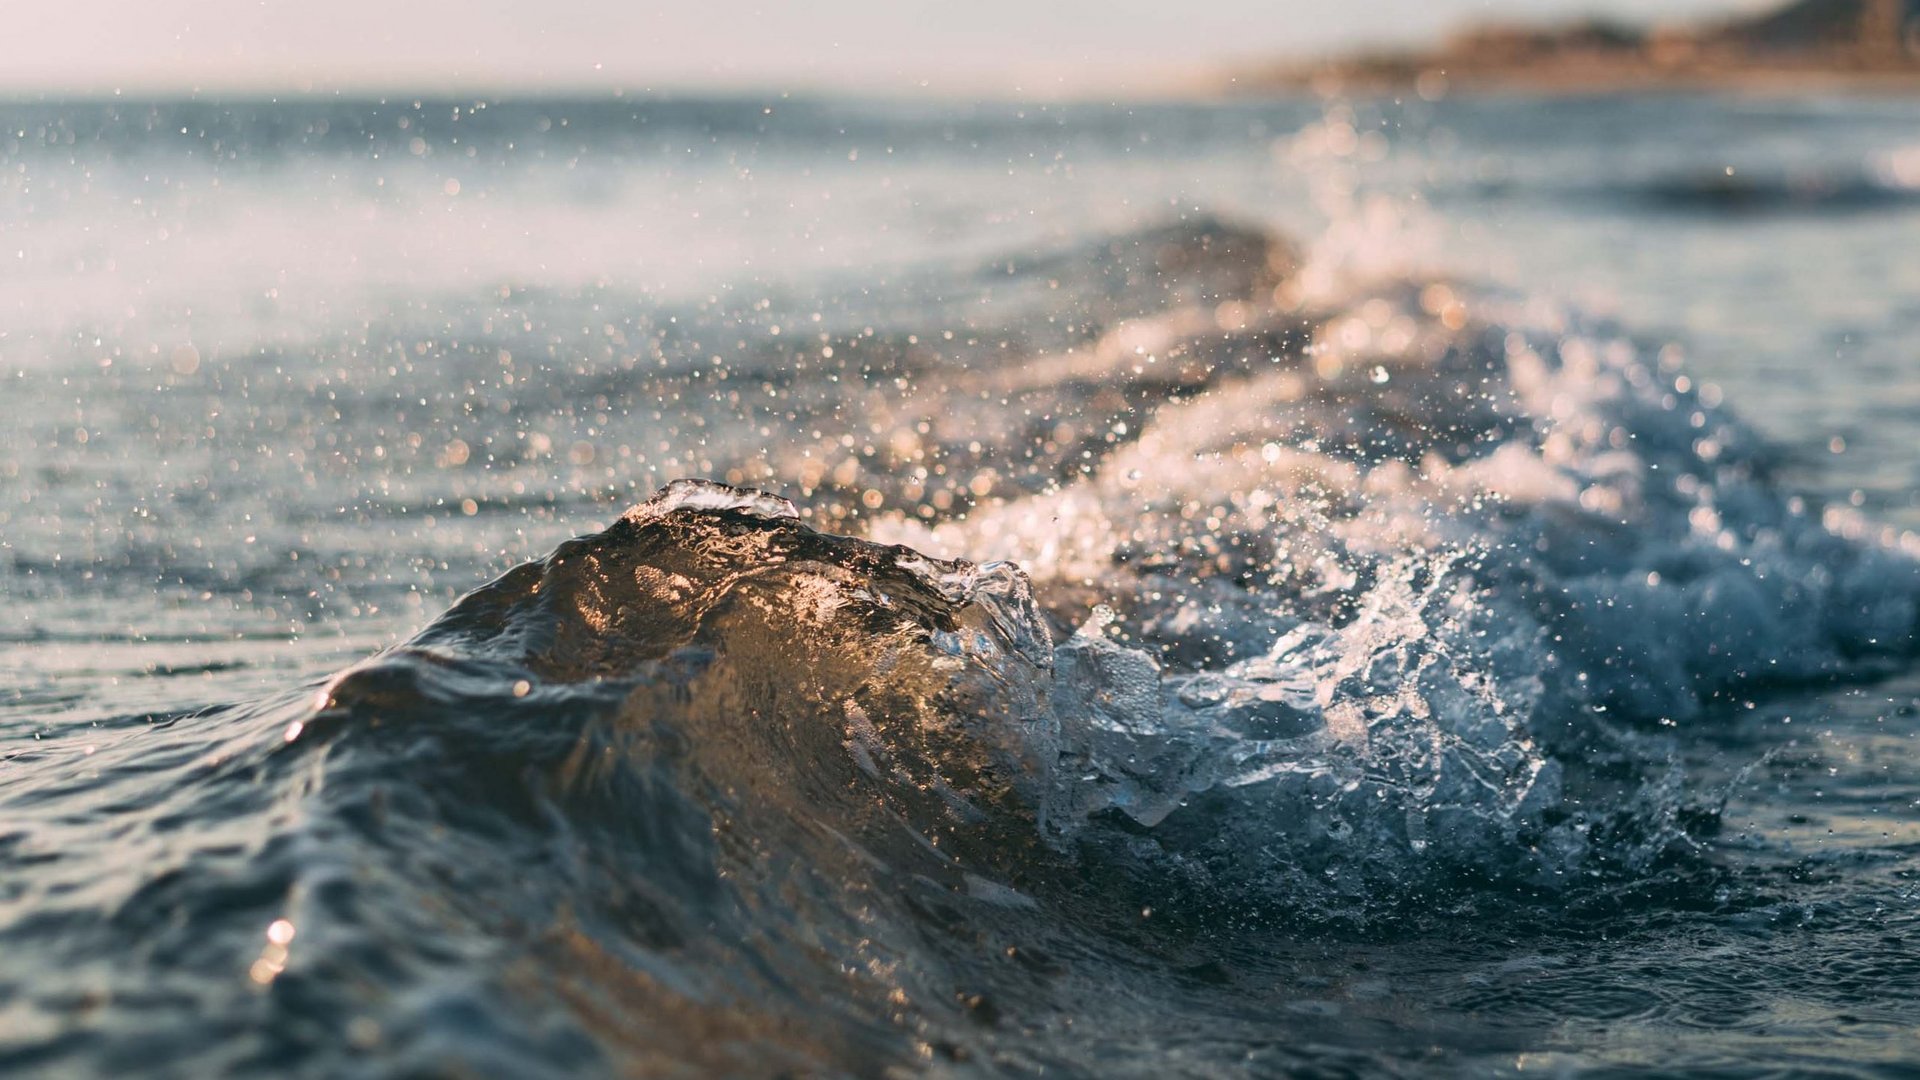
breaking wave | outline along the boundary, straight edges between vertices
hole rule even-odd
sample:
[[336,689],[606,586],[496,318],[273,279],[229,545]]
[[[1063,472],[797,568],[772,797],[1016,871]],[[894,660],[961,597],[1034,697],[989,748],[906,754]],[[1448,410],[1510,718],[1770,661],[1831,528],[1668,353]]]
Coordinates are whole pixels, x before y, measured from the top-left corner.
[[1797,172],[1747,173],[1732,170],[1688,173],[1652,179],[1625,188],[1624,196],[1644,208],[1660,211],[1738,216],[1850,214],[1906,210],[1920,204],[1920,152],[1907,147],[1853,168],[1808,169]]
[[[1151,288],[1157,272],[1224,282],[1217,291],[1166,289],[1160,313],[1111,325],[1078,347],[954,373],[925,436],[976,442],[966,501],[939,506],[908,464],[837,479],[804,462],[772,463],[814,498],[907,507],[846,538],[782,497],[706,481],[678,481],[612,523],[467,595],[412,640],[286,699],[180,718],[88,762],[89,784],[133,789],[172,769],[163,795],[120,807],[121,829],[164,870],[104,874],[83,840],[41,872],[33,931],[73,963],[116,955],[122,966],[87,975],[123,1034],[106,1041],[69,1028],[13,1054],[12,1063],[128,1067],[185,1012],[215,1018],[181,1068],[454,1068],[563,1073],[592,1065],[667,1072],[878,1072],[933,1063],[1088,1067],[1088,1047],[1038,1021],[1067,981],[1164,968],[1168,954],[1205,976],[1208,941],[1259,927],[1377,924],[1446,897],[1568,898],[1711,861],[1692,838],[1714,802],[1663,767],[1658,734],[1772,684],[1860,675],[1914,652],[1920,563],[1848,511],[1805,505],[1770,482],[1767,448],[1668,352],[1535,302],[1440,281],[1386,283],[1326,301],[1296,289],[1285,246],[1258,232],[1209,222],[1121,238],[1106,253],[1144,252],[1141,275],[1094,275],[1103,291]],[[81,991],[58,981],[19,994],[50,1010]],[[43,772],[32,796],[57,806],[73,776]],[[247,955],[247,980],[211,978]]]

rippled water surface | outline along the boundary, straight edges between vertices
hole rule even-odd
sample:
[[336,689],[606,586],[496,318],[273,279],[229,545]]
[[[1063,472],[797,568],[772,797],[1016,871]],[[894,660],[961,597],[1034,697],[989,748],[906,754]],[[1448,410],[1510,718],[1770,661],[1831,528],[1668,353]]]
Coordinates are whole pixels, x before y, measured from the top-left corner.
[[781,99],[4,104],[0,119],[0,1069],[54,1073],[1308,1075],[1905,1073],[1920,1054],[1917,437],[1920,433],[1920,108],[1905,100],[1696,98],[1178,106],[884,104]]

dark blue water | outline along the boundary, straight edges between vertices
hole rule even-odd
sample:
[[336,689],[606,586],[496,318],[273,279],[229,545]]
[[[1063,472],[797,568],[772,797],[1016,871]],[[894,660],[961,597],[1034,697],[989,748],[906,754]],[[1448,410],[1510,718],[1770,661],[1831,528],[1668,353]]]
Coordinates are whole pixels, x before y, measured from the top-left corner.
[[1920,112],[1908,101],[1703,98],[1270,105],[889,105],[831,100],[11,103],[0,110],[0,1068],[29,1073],[1410,1075],[1903,1073],[1915,1058],[1920,570],[1914,491]]

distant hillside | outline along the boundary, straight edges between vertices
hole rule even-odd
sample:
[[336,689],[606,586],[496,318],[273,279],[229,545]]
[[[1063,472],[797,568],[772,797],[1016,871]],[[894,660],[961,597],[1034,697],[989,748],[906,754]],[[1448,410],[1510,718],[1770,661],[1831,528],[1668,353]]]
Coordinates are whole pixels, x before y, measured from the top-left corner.
[[1920,89],[1920,0],[1792,0],[1784,6],[1760,15],[1704,24],[1644,26],[1594,19],[1556,25],[1500,23],[1470,26],[1433,50],[1367,52],[1308,64],[1279,65],[1234,75],[1232,85],[1238,90],[1311,86],[1427,87],[1447,85],[1602,91],[1733,84],[1842,83]]
[[1889,12],[1900,25],[1898,33],[1902,35],[1920,16],[1920,0],[1896,0],[1891,4],[1873,4],[1883,10],[1876,12],[1870,9],[1871,0],[1797,0],[1776,11],[1737,21],[1704,36],[1737,39],[1754,47],[1781,50],[1793,50],[1853,45],[1874,29],[1886,33],[1890,27],[1871,27],[1870,16],[1877,14],[1885,20]]

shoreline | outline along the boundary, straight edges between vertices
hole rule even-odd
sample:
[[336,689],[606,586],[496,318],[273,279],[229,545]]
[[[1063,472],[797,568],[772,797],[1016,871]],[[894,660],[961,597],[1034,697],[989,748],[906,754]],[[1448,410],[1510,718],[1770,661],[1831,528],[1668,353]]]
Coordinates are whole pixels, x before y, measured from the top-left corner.
[[1242,98],[1302,94],[1325,96],[1411,94],[1432,102],[1451,96],[1629,97],[1642,95],[1731,93],[1758,96],[1780,96],[1816,93],[1893,98],[1920,96],[1920,67],[1891,70],[1852,70],[1806,66],[1779,66],[1685,70],[1644,65],[1608,64],[1555,64],[1495,70],[1450,67],[1437,58],[1435,63],[1405,70],[1362,70],[1329,66],[1253,76],[1228,76],[1215,92],[1226,98]]

